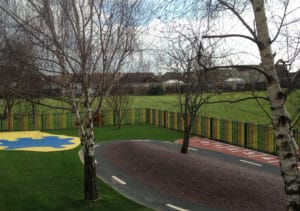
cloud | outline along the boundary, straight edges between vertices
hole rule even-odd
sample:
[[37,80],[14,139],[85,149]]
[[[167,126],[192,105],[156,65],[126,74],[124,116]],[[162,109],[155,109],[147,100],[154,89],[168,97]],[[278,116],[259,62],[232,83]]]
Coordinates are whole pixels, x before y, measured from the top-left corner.
[[[207,23],[190,17],[178,17],[171,21],[167,21],[156,18],[152,19],[147,26],[143,26],[143,32],[140,38],[143,48],[162,53],[169,48],[168,40],[177,37],[179,32],[187,36],[191,36],[193,34],[201,36],[207,28]],[[291,24],[282,28],[283,33],[279,35],[277,40],[272,46],[274,54],[276,52],[275,60],[281,59],[285,60],[289,59],[296,51],[292,48],[297,47],[294,42],[299,41],[300,29],[300,21],[293,21],[300,19],[300,14],[299,12],[300,2],[292,0],[288,8],[288,15],[285,22]],[[220,54],[224,52],[231,52],[231,55],[222,60],[221,63],[238,64],[260,64],[260,57],[257,45],[256,44],[246,39],[234,37],[236,38],[227,38],[220,42],[220,44],[216,50],[216,53]],[[230,11],[222,13],[217,19],[214,19],[210,26],[210,33],[215,34],[240,34],[252,36],[246,28]],[[272,0],[266,7],[267,11],[267,15],[269,22],[270,37],[272,38],[277,34],[278,24],[283,13],[282,4],[280,0]],[[247,24],[255,31],[255,24],[252,9],[249,5],[241,15]],[[299,57],[298,55],[292,66],[293,71],[299,69]],[[288,32],[291,37],[289,40],[290,43],[286,43],[287,39],[285,36]],[[165,62],[163,58],[161,62]],[[165,64],[161,64],[163,67]]]

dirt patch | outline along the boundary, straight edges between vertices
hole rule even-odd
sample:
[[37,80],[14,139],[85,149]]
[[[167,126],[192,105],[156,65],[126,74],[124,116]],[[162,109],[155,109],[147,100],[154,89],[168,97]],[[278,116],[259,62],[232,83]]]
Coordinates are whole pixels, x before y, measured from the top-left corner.
[[196,203],[205,206],[213,208],[222,208],[228,210],[285,210],[285,198],[282,180],[280,176],[258,170],[254,168],[247,168],[243,166],[222,160],[191,153],[186,155],[182,154],[176,149],[153,143],[137,142],[120,142],[107,145],[104,149],[104,156],[114,164],[117,168],[121,169],[145,184],[166,195]]

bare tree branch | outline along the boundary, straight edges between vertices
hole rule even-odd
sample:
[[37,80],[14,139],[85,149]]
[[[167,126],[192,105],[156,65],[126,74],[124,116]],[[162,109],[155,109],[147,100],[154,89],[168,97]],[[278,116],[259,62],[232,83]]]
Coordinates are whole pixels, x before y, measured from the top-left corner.
[[257,44],[257,41],[253,38],[245,35],[239,34],[226,34],[222,35],[203,35],[202,38],[228,38],[232,37],[243,38],[247,39]]

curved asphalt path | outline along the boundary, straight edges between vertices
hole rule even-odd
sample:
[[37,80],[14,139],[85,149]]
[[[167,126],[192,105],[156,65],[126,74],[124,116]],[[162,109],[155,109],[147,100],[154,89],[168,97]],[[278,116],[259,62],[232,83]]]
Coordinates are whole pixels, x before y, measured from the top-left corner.
[[[137,141],[149,142],[157,144],[175,148],[179,150],[181,145],[173,143],[163,141],[149,140],[122,140],[118,141],[104,142],[95,146],[95,156],[97,168],[97,176],[110,186],[123,195],[130,199],[153,209],[158,210],[182,211],[189,210],[218,210],[214,209],[205,207],[185,201],[181,199],[177,199],[163,195],[138,181],[134,178],[129,175],[125,172],[118,169],[108,160],[104,157],[102,151],[105,145],[112,143],[121,142],[132,141],[136,142]],[[247,162],[241,162],[241,158],[233,155],[227,154],[222,153],[205,149],[196,148],[191,148],[188,153],[200,153],[205,156],[217,158],[225,162],[234,162],[246,167],[251,168],[257,169],[271,173],[276,175],[280,175],[280,171],[278,167],[268,164],[256,161],[253,165],[251,161]]]

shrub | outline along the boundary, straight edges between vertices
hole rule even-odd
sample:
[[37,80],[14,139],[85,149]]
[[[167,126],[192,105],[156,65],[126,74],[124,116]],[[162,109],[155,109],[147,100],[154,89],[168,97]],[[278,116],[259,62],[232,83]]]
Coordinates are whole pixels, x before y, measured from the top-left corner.
[[148,94],[151,95],[163,95],[165,94],[165,90],[163,86],[160,84],[154,84],[150,86],[148,90]]

